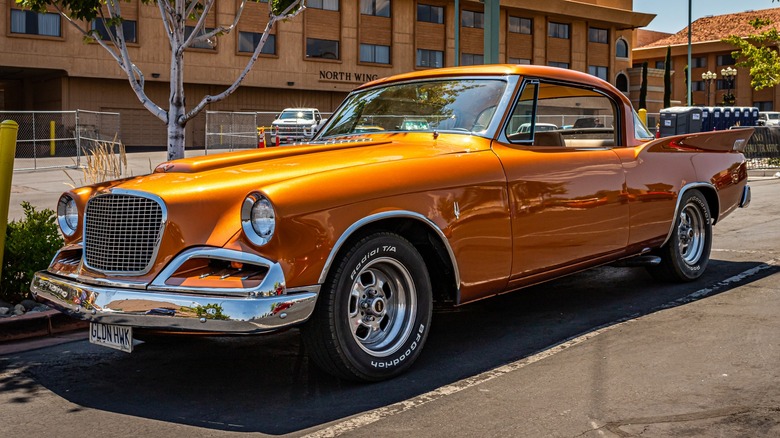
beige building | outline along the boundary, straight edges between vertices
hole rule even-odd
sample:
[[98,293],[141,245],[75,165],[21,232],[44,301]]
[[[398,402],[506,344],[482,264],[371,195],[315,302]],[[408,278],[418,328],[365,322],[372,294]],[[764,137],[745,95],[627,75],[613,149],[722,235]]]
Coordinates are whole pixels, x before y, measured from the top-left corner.
[[[206,109],[229,111],[278,111],[285,107],[316,107],[325,112],[334,110],[350,90],[367,81],[407,71],[455,65],[455,0],[307,0],[307,10],[293,20],[277,24],[260,60],[234,95]],[[85,43],[80,32],[56,14],[38,14],[20,9],[13,0],[0,0],[6,19],[0,21],[0,111],[77,109],[119,112],[122,117],[122,139],[127,146],[156,146],[165,144],[165,126],[141,106],[115,61],[97,43]],[[648,25],[654,15],[632,12],[632,0],[549,0],[545,2],[505,0],[500,1],[499,62],[553,65],[587,72],[602,77],[627,92],[633,84],[628,72],[632,65],[632,29]],[[216,94],[233,82],[246,63],[267,21],[267,3],[249,3],[236,32],[219,38],[215,47],[190,48],[185,55],[187,103],[192,106],[206,94]],[[147,92],[163,108],[167,100],[170,54],[157,7],[132,0],[122,4],[125,34],[132,36],[129,51],[136,65],[145,73]],[[460,1],[459,65],[483,63],[484,5],[476,1]],[[232,23],[239,0],[217,2],[216,10],[207,18],[207,28]],[[187,125],[187,148],[204,146],[205,115],[201,114]]]
[[[780,26],[780,8],[771,8],[766,10],[753,11],[700,18],[692,23],[691,72],[692,104],[697,105],[707,105],[714,106],[723,104],[723,96],[729,92],[728,83],[722,76],[721,70],[729,67],[736,68],[731,54],[735,47],[721,41],[730,35],[738,35],[744,37],[757,32],[748,22],[756,18],[767,18]],[[633,50],[633,63],[636,68],[631,70],[630,76],[639,78],[641,62],[647,61],[649,67],[648,112],[658,112],[663,106],[663,74],[667,47],[671,47],[672,59],[672,100],[683,104],[687,104],[687,85],[685,79],[685,68],[688,63],[688,27],[675,34],[666,34],[641,30],[637,32],[635,46]],[[735,106],[755,106],[762,110],[775,110],[780,107],[780,87],[767,88],[757,91],[751,88],[749,70],[737,67],[737,74],[732,84],[732,93],[736,99]],[[639,92],[639,81],[631,88],[631,100],[637,106]],[[708,90],[707,84],[702,78],[702,74],[709,71],[716,74],[717,78],[711,82]]]

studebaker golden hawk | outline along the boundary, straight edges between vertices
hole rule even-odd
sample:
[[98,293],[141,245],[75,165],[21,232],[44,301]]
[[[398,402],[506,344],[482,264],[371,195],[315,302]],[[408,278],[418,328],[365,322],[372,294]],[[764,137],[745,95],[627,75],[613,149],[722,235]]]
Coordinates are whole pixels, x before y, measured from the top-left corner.
[[[372,381],[393,377],[410,367],[422,350],[430,330],[433,306],[457,306],[608,263],[643,266],[662,280],[689,281],[701,277],[709,261],[713,225],[750,201],[743,147],[753,130],[747,129],[653,139],[623,94],[606,82],[584,73],[541,66],[492,65],[427,70],[374,81],[354,89],[310,143],[177,160],[160,164],[151,174],[73,189],[62,195],[56,212],[66,243],[45,271],[38,272],[30,286],[35,298],[75,317],[92,322],[91,341],[130,351],[133,339],[150,333],[255,334],[299,326],[307,353],[319,367],[341,378]],[[577,120],[599,120],[580,127]]]

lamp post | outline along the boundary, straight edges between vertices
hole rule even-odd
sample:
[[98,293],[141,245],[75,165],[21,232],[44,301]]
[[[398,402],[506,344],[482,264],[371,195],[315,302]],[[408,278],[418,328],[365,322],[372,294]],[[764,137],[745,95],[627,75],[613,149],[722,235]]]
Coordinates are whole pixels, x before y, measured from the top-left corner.
[[737,70],[729,66],[721,71],[722,76],[726,82],[727,88],[727,94],[723,96],[723,105],[733,105],[735,102],[735,96],[731,92],[735,78],[737,74]]
[[702,78],[705,83],[706,101],[706,105],[709,106],[710,100],[710,87],[713,80],[717,78],[717,74],[710,71],[706,71],[708,72],[702,73]]

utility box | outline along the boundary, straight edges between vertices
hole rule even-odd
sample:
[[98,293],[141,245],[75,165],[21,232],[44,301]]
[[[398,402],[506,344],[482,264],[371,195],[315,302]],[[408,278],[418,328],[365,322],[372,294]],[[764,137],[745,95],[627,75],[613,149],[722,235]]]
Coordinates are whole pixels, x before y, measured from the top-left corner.
[[683,134],[701,132],[702,126],[702,111],[700,107],[669,107],[671,108],[662,109],[660,113],[660,133],[661,137]]

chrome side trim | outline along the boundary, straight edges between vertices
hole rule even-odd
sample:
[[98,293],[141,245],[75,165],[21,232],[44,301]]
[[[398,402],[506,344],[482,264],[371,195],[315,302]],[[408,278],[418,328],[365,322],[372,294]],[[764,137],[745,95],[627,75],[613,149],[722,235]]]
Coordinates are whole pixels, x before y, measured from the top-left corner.
[[714,190],[717,196],[719,195],[716,189],[712,184],[705,182],[696,182],[687,184],[681,188],[678,194],[675,210],[669,232],[668,232],[667,236],[661,246],[664,246],[670,240],[675,228],[676,219],[680,211],[682,198],[685,192],[688,190],[700,187],[706,187]]
[[133,290],[111,287],[90,286],[41,271],[35,274],[31,286],[31,291],[34,298],[77,319],[132,327],[183,332],[246,334],[267,332],[303,323],[311,316],[317,299],[317,293],[313,292],[258,298],[201,296],[197,295]]
[[[166,204],[161,197],[151,193],[135,190],[113,188],[98,194],[89,199],[85,205],[84,216],[82,219],[82,245],[85,252],[83,258],[84,266],[94,271],[109,275],[126,276],[136,276],[148,274],[156,260],[158,253],[161,241],[164,235],[168,217],[168,212]],[[87,250],[86,239],[87,212],[89,203],[94,199],[101,196],[112,195],[110,194],[135,196],[145,198],[157,202],[161,208],[161,221],[159,235],[149,262],[143,271],[106,271],[94,268],[89,265],[87,261],[86,250]]]
[[337,253],[341,248],[347,239],[358,229],[370,223],[391,218],[409,218],[421,221],[431,229],[435,231],[444,245],[448,253],[454,271],[456,287],[456,291],[459,297],[460,291],[460,280],[459,271],[456,258],[447,238],[443,232],[433,221],[421,214],[409,211],[401,210],[394,210],[371,215],[361,219],[354,223],[346,229],[336,242],[327,258],[319,279],[320,284],[324,283],[328,273]]
[[[203,247],[197,247],[186,250],[181,253],[164,268],[150,284],[148,289],[153,290],[175,292],[213,294],[234,294],[253,297],[266,297],[287,294],[284,274],[280,265],[257,255],[223,248]],[[264,266],[268,268],[268,272],[259,286],[252,288],[197,288],[167,285],[166,282],[184,263],[193,258],[204,258],[225,260]]]
[[745,208],[749,206],[751,201],[751,189],[749,185],[745,185],[739,205],[740,208]]

